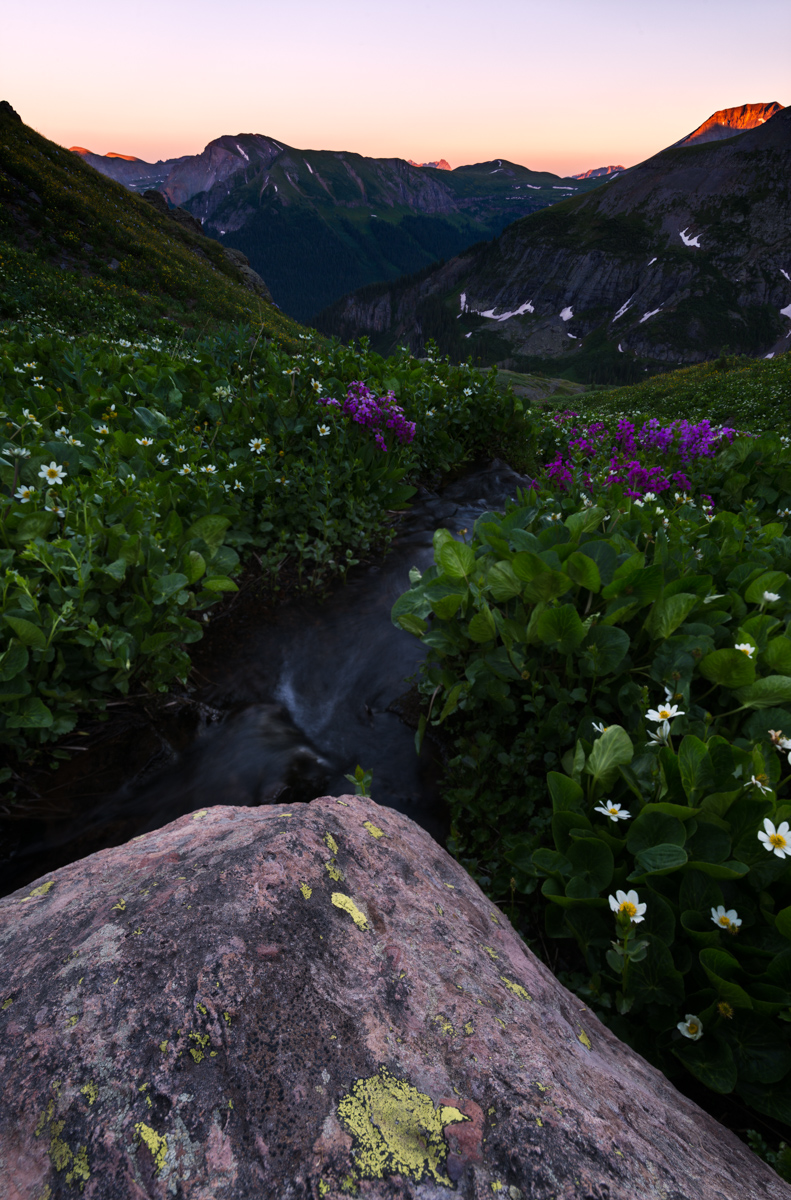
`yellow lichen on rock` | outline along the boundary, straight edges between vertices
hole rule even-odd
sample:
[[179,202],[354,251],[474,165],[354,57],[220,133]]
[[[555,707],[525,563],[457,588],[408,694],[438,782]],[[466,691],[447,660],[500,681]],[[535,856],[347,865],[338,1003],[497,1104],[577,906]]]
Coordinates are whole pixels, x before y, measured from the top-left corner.
[[54,879],[47,882],[32,890],[30,894],[22,899],[20,902],[25,902],[31,899],[46,896],[50,890],[54,885]]
[[383,830],[376,826],[370,821],[364,821],[363,826],[368,832],[372,836],[377,839],[380,839],[386,836]]
[[165,1135],[161,1135],[143,1122],[137,1122],[134,1127],[135,1131],[149,1150],[151,1154],[158,1172],[161,1172],[165,1165],[167,1153],[167,1139]]
[[344,876],[342,871],[338,866],[334,858],[333,859],[325,863],[325,867],[332,880],[336,882],[340,882],[344,880]]
[[453,1186],[445,1170],[448,1148],[443,1131],[448,1124],[470,1120],[455,1107],[435,1104],[431,1097],[419,1091],[405,1080],[394,1077],[383,1065],[377,1075],[358,1080],[338,1105],[338,1116],[354,1138],[353,1155],[357,1177],[361,1179],[382,1179],[391,1175],[400,1175],[418,1182],[427,1178],[446,1186]]
[[89,1106],[92,1106],[98,1097],[98,1090],[92,1079],[80,1089],[81,1094],[85,1096]]
[[302,896],[307,900],[311,898],[312,892],[312,888],[308,884],[304,882],[300,884],[300,889]]
[[530,1001],[532,998],[523,986],[515,982],[510,980],[506,977],[501,975],[500,977],[508,990],[521,999]]
[[332,893],[331,900],[333,905],[349,914],[358,928],[364,931],[368,929],[367,918],[348,896],[341,893],[336,892]]
[[338,844],[330,832],[326,832],[323,839],[333,855],[337,855],[338,849]]
[[580,1025],[580,1032],[578,1036],[578,1039],[588,1051],[592,1050],[592,1044],[587,1034]]

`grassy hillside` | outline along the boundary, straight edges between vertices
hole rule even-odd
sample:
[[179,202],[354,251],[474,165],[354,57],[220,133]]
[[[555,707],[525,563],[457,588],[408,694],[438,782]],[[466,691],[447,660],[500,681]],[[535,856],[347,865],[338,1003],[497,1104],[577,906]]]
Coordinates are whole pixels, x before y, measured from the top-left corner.
[[183,328],[206,331],[222,323],[261,323],[268,334],[296,347],[299,326],[248,291],[220,244],[163,216],[144,201],[20,122],[8,107],[0,107],[0,317],[15,318],[44,312],[62,327],[76,331],[94,323],[121,331],[151,330],[164,334]]
[[791,352],[768,360],[752,360],[745,357],[730,356],[653,377],[636,385],[588,394],[583,402],[585,414],[606,417],[619,415],[659,417],[697,421],[708,419],[715,424],[725,424],[755,432],[774,430],[786,435],[791,427]]

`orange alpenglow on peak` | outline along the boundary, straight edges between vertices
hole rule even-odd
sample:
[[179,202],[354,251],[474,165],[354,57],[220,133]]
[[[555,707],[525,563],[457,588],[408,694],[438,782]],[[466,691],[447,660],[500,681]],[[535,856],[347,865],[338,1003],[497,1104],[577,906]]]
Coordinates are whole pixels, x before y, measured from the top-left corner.
[[107,152],[104,157],[120,159],[130,162],[142,161],[136,157],[114,152]]
[[430,167],[443,170],[451,170],[450,164],[444,158],[437,161],[427,162],[420,163],[410,159],[406,160],[409,165],[420,168],[425,167]]
[[717,111],[695,130],[675,144],[680,146],[689,144],[721,140],[735,136],[739,133],[759,127],[779,112],[785,107],[775,102],[768,103],[750,103]]
[[82,155],[86,155],[92,153],[92,152],[85,148],[77,146],[73,146],[69,148],[69,151]]

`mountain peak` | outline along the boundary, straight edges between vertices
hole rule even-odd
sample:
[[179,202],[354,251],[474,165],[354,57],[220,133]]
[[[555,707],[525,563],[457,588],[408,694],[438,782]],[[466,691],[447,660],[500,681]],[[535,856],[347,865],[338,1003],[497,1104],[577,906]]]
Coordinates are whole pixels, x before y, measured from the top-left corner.
[[608,176],[625,170],[624,165],[610,165],[592,169],[585,172],[570,176],[571,178],[580,179],[596,178],[603,176]]
[[420,168],[423,167],[430,167],[443,170],[451,170],[450,164],[443,157],[440,160],[420,163],[409,159],[407,161],[409,165]]
[[750,103],[717,111],[695,130],[675,144],[680,146],[726,139],[734,136],[739,133],[758,127],[782,110],[784,106],[774,102],[768,103]]

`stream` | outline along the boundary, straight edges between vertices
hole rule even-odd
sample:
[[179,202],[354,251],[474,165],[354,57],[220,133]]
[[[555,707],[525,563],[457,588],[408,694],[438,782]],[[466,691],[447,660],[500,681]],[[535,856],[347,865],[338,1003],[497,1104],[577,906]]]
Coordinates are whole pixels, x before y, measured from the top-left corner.
[[442,843],[449,827],[439,793],[440,766],[427,739],[420,756],[415,753],[413,729],[401,719],[399,700],[408,690],[424,653],[418,639],[392,626],[389,610],[409,584],[408,572],[414,565],[423,571],[433,562],[432,533],[439,526],[456,534],[471,529],[480,513],[498,507],[528,481],[497,460],[449,485],[440,495],[422,490],[402,520],[389,554],[376,563],[356,568],[324,601],[298,598],[272,612],[256,611],[211,632],[199,657],[199,689],[189,700],[176,698],[152,720],[140,715],[60,767],[41,796],[1,823],[0,850],[3,895],[62,865],[165,824],[186,813],[216,804],[243,806],[308,801],[321,794],[340,795],[355,789],[344,777],[358,765],[373,771],[372,798],[411,817]]

